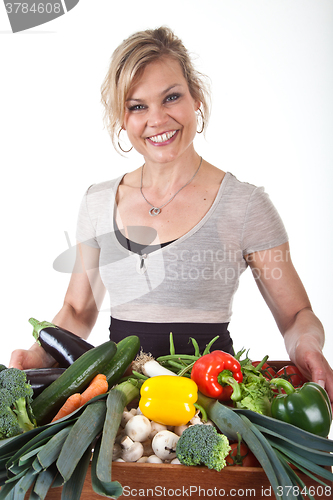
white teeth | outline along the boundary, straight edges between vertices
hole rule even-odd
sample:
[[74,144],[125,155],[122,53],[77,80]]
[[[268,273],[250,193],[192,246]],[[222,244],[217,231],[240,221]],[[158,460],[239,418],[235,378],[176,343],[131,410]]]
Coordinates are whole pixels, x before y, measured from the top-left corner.
[[173,137],[176,133],[176,131],[172,131],[172,132],[163,133],[162,135],[158,135],[150,137],[148,138],[152,141],[156,143],[161,143],[166,141]]

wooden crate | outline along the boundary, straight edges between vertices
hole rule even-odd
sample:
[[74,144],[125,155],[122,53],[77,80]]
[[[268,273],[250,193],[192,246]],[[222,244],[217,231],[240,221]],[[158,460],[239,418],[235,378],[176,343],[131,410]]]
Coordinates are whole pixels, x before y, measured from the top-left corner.
[[[203,498],[222,498],[231,497],[237,499],[241,498],[262,499],[275,499],[275,496],[265,473],[262,468],[256,468],[229,466],[219,472],[202,467],[187,467],[182,465],[158,464],[113,463],[112,468],[112,474],[113,480],[119,481],[123,487],[123,494],[118,499],[123,500],[137,500],[143,498],[156,499],[189,498],[193,500],[199,500]],[[316,500],[333,499],[333,490],[332,483],[327,482],[326,488],[303,474],[299,474]],[[99,500],[103,498],[92,491],[90,469],[88,471],[80,500]],[[61,488],[50,489],[46,500],[61,500]]]
[[[160,464],[112,463],[112,477],[114,481],[119,481],[123,488],[123,494],[119,499],[137,500],[143,498],[156,499],[189,498],[193,500],[200,500],[204,498],[220,498],[227,497],[237,499],[241,498],[262,499],[276,499],[264,470],[260,467],[252,468],[247,467],[229,466],[219,472],[202,467],[187,467],[182,465]],[[302,473],[298,473],[302,480],[310,488],[310,492],[316,500],[333,499],[333,483],[327,482],[326,488]],[[80,500],[98,500],[102,497],[92,491],[90,469],[88,471]],[[53,488],[49,492],[45,500],[61,500],[61,488]],[[269,364],[277,370],[291,363],[286,361],[269,361]]]

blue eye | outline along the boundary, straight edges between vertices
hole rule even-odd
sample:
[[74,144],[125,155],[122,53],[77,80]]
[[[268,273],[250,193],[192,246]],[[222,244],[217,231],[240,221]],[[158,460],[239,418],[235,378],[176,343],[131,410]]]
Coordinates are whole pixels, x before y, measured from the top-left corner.
[[134,105],[128,108],[129,111],[142,111],[140,110],[145,109],[145,106],[140,104],[136,104],[138,105]]
[[166,99],[167,102],[171,102],[177,100],[180,96],[180,94],[173,94],[169,95]]

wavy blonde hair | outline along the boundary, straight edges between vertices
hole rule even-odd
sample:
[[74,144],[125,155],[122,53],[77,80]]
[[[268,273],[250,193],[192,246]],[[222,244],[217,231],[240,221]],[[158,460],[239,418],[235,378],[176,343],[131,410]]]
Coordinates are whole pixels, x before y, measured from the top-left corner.
[[124,118],[126,97],[135,78],[139,77],[146,65],[162,57],[171,57],[179,62],[193,99],[200,101],[203,121],[203,127],[207,124],[210,111],[210,93],[208,89],[207,77],[195,69],[189,54],[181,40],[168,27],[160,27],[135,33],[123,41],[116,49],[111,58],[110,66],[101,88],[102,102],[104,106],[104,123],[111,137],[113,145],[117,150],[117,134],[121,131]]

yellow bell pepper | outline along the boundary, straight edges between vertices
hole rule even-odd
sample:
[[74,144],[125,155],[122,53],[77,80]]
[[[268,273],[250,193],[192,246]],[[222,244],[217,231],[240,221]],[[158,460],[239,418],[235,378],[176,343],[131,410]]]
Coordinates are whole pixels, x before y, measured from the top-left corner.
[[177,426],[184,425],[189,422],[196,412],[194,404],[197,400],[198,396],[198,388],[195,382],[189,378],[169,375],[162,375],[149,378],[143,384],[140,391],[141,397],[139,403],[139,407],[144,416],[160,424]]

